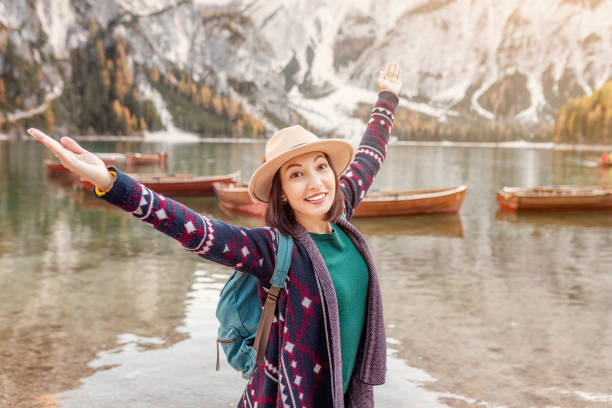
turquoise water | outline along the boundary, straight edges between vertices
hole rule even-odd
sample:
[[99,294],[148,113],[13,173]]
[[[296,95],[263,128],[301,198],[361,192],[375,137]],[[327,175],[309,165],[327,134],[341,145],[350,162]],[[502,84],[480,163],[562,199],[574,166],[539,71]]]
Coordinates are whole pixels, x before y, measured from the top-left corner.
[[[390,353],[388,383],[376,392],[377,406],[493,406],[512,407],[543,406],[599,407],[612,405],[612,272],[612,212],[586,213],[507,214],[498,211],[494,193],[503,185],[612,184],[612,173],[593,166],[597,153],[523,149],[390,146],[389,157],[373,187],[407,189],[446,187],[469,182],[469,190],[460,215],[432,215],[354,221],[369,241],[381,276]],[[219,287],[231,271],[184,252],[178,244],[131,217],[74,188],[71,180],[46,177],[43,161],[51,156],[36,142],[0,141],[0,406],[107,407],[234,406],[245,384],[226,365],[220,373],[214,372],[216,323],[213,312]],[[136,142],[87,142],[83,145],[94,152],[169,151],[169,173],[217,174],[240,170],[245,182],[257,166],[264,147],[259,143],[160,144]],[[233,223],[250,226],[260,225],[261,220],[219,212],[213,197],[179,200],[195,209]]]

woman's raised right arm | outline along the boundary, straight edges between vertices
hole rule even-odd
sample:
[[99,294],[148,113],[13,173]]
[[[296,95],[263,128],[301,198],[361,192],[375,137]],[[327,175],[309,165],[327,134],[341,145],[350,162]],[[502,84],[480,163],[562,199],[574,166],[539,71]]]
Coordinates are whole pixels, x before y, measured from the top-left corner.
[[63,137],[59,143],[39,130],[31,129],[27,131],[39,140],[55,154],[63,165],[77,175],[97,186],[96,194],[106,201],[121,208],[127,212],[180,242],[185,249],[205,258],[256,276],[264,282],[269,282],[274,269],[278,237],[276,231],[266,227],[249,229],[231,225],[219,220],[201,215],[180,203],[155,192],[116,169],[111,168],[111,173],[98,157],[82,148],[71,138]]

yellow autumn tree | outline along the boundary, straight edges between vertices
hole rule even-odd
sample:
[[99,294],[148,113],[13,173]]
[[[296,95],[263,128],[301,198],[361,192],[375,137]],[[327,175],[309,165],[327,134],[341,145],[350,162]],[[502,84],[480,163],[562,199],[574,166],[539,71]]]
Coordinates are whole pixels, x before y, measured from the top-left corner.
[[122,121],[122,116],[123,111],[122,107],[120,103],[117,99],[114,99],[112,105],[112,110],[117,124],[120,124]]
[[572,110],[572,111],[569,115],[566,128],[570,138],[572,139],[571,141],[575,142],[576,140],[576,110]]
[[254,137],[258,137],[258,136],[263,134],[264,129],[262,119],[261,121],[261,118],[254,119],[256,118],[252,118],[251,122],[252,130],[252,136]]
[[239,111],[240,107],[240,103],[237,101],[232,100],[228,97],[223,99],[223,101],[224,109],[228,118],[232,120],[235,119]]
[[53,132],[54,130],[54,124],[55,120],[53,112],[50,104],[49,103],[43,113],[44,123],[45,121],[45,127],[49,132]]
[[223,113],[223,103],[221,98],[219,95],[215,95],[212,100],[212,104],[215,112],[218,116],[221,116]]
[[95,45],[96,49],[96,54],[101,67],[103,68],[106,67],[106,56],[104,47],[100,38],[98,38]]
[[128,90],[128,85],[125,77],[124,72],[119,66],[115,76],[115,83],[114,85],[116,94],[121,101],[123,101],[126,94]]
[[91,18],[93,19],[90,19],[90,35],[91,37],[95,37],[97,35],[99,28],[97,21],[95,18]]
[[203,86],[200,90],[201,102],[202,106],[203,106],[208,109],[211,106],[212,96],[210,88],[206,86]]
[[158,83],[159,81],[159,73],[157,68],[156,67],[152,67],[149,71],[149,76],[150,80],[154,83]]
[[101,72],[102,82],[105,88],[107,89],[109,88],[111,83],[110,76],[110,75],[107,69],[102,69]]
[[242,136],[244,131],[244,123],[242,119],[238,119],[233,125],[233,129],[235,134],[239,136]]
[[123,114],[122,118],[124,123],[125,123],[125,127],[128,134],[131,133],[132,129],[132,123],[133,125],[131,114],[128,108],[127,107],[123,107]]
[[115,91],[120,100],[123,100],[133,81],[132,73],[127,64],[125,39],[120,39],[117,43],[116,50],[115,67],[116,65],[115,80]]
[[5,103],[6,101],[6,90],[3,78],[0,78],[0,103]]

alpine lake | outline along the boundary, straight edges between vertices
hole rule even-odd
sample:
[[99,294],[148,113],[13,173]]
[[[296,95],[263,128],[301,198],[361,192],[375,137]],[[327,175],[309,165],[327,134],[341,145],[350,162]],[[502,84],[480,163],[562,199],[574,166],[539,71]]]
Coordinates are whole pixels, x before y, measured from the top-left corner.
[[[375,388],[376,407],[612,407],[612,211],[517,213],[500,212],[494,194],[503,186],[572,185],[612,185],[612,171],[596,167],[599,152],[543,149],[530,146],[521,148],[434,146],[390,145],[387,159],[372,188],[410,190],[470,184],[460,213],[353,220],[366,238],[376,260],[383,293],[388,354],[387,384]],[[37,141],[0,140],[0,407],[235,407],[246,382],[222,360],[221,372],[215,371],[217,322],[214,313],[219,292],[231,270],[184,251],[178,243],[75,186],[71,179],[46,176],[44,160],[53,156]],[[82,145],[91,152],[169,152],[167,172],[209,175],[240,171],[246,183],[263,155],[263,143],[157,143],[138,141],[87,141]],[[237,225],[261,226],[261,219],[219,211],[215,197],[175,198],[193,209]],[[160,168],[150,167],[138,171],[161,172]]]

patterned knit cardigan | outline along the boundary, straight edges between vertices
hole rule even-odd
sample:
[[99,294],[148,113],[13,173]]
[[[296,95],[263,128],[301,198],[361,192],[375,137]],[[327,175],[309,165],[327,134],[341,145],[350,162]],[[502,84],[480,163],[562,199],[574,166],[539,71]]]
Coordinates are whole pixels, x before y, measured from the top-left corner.
[[[386,367],[386,343],[384,331],[381,294],[372,256],[362,235],[347,221],[341,220],[338,224],[348,235],[364,258],[370,273],[368,293],[366,326],[362,336],[356,363],[347,395],[343,395],[339,322],[337,299],[331,278],[319,251],[308,233],[302,228],[296,237],[291,264],[285,287],[281,292],[265,355],[265,364],[256,369],[245,390],[238,407],[311,407],[315,408],[374,407],[372,386],[384,383]],[[257,228],[242,228],[199,214],[179,203],[154,192],[118,170],[115,184],[102,198],[179,241],[185,249],[205,258],[256,276],[260,283],[259,295],[263,305],[274,267],[278,238],[275,230],[267,227]],[[339,178],[345,201],[345,215],[348,220],[370,186],[386,155],[388,140],[398,100],[391,92],[381,92],[372,113],[365,133],[351,165]]]

